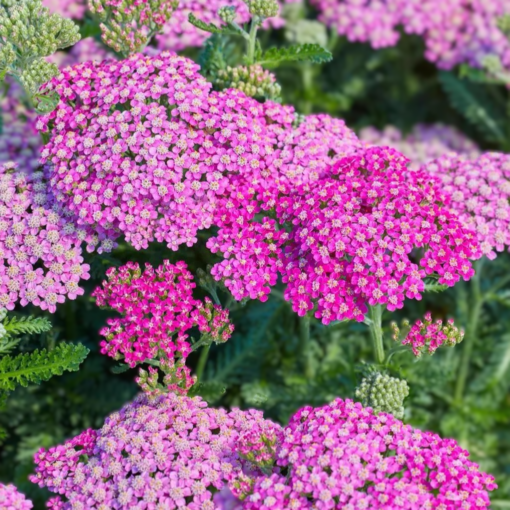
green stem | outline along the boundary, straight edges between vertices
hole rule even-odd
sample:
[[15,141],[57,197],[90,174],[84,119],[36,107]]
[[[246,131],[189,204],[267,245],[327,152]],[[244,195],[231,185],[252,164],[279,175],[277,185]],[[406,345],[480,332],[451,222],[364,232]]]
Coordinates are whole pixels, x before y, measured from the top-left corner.
[[480,284],[480,276],[484,258],[475,264],[476,273],[471,280],[472,296],[471,306],[469,311],[470,317],[466,329],[465,338],[463,346],[460,364],[455,387],[454,400],[456,404],[460,404],[462,401],[469,372],[469,367],[477,333],[480,316],[484,301],[484,297],[481,291]]
[[211,344],[209,342],[209,344],[205,346],[200,354],[200,356],[197,367],[196,374],[199,383],[202,379],[205,368],[207,362]]
[[254,17],[251,22],[249,36],[247,40],[247,62],[249,66],[254,63],[255,50],[256,44],[256,38],[258,27],[259,21],[257,17]]
[[311,99],[313,92],[313,83],[314,71],[311,64],[305,63],[300,66],[303,86],[304,96],[304,100],[301,106],[301,112],[306,115],[311,114],[313,106]]
[[300,349],[301,355],[304,361],[304,372],[307,379],[311,379],[313,377],[313,373],[310,354],[310,331],[311,317],[307,314],[299,319],[299,327]]
[[383,305],[377,305],[375,306],[369,306],[369,310],[368,314],[370,319],[369,323],[368,323],[373,343],[374,351],[374,355],[376,363],[381,364],[385,361],[385,357],[383,340],[382,325],[382,319]]

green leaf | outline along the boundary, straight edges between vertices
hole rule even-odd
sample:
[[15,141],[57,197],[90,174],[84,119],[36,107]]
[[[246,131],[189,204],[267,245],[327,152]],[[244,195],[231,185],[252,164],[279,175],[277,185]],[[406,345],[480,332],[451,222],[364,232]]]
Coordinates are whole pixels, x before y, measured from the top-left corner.
[[35,109],[37,113],[42,114],[47,114],[53,111],[57,106],[60,100],[60,98],[57,92],[53,91],[53,92],[42,93],[38,93],[34,94],[33,99],[35,105]]
[[424,292],[428,292],[437,293],[442,292],[448,289],[450,287],[447,285],[435,283],[426,283],[425,286]]
[[264,53],[259,59],[257,63],[269,67],[277,66],[285,62],[301,62],[306,61],[314,63],[322,63],[332,61],[332,55],[330,51],[317,44],[297,44],[291,46],[279,48],[271,48]]
[[120,364],[120,365],[113,367],[112,366],[111,372],[114,374],[121,374],[127,371],[131,368],[129,365],[125,364]]
[[80,365],[84,360],[89,352],[87,348],[81,344],[73,344],[61,343],[54,349],[50,351],[43,349],[13,357],[8,355],[0,358],[0,391],[13,391],[18,384],[25,387],[31,384],[38,384],[49,379],[55,375],[62,375],[64,371],[77,371]]
[[476,128],[477,128],[487,141],[501,143],[505,142],[504,125],[505,119],[500,115],[504,108],[492,99],[484,88],[476,84],[459,79],[452,72],[441,72],[439,76],[440,81],[445,92],[448,96],[453,107],[460,113]]
[[218,34],[222,33],[222,28],[217,26],[212,23],[207,23],[199,19],[191,12],[188,17],[189,23],[200,29],[213,34]]
[[223,395],[226,391],[225,385],[217,381],[211,381],[207,382],[200,382],[196,384],[192,387],[188,393],[189,397],[197,396],[201,397],[210,404],[217,402]]
[[45,317],[21,316],[23,317],[12,316],[7,318],[3,324],[6,331],[4,338],[9,338],[13,336],[28,334],[28,335],[39,334],[49,331],[52,326],[51,322]]

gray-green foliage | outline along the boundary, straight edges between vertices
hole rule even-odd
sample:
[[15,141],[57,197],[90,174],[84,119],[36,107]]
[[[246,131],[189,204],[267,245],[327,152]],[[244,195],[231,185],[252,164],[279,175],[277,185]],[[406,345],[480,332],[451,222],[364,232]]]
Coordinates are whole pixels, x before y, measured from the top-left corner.
[[376,413],[383,412],[389,413],[399,419],[403,419],[404,415],[404,407],[403,403],[405,399],[409,394],[409,389],[407,381],[376,372],[371,372],[362,379],[360,386],[356,389],[355,396],[364,406],[371,407]]
[[37,94],[40,86],[59,73],[56,65],[48,62],[43,58],[50,56],[58,50],[75,44],[80,38],[78,26],[73,22],[57,14],[51,14],[47,8],[42,6],[41,0],[0,0],[0,72],[2,76],[9,74],[17,78],[31,97],[37,101]]

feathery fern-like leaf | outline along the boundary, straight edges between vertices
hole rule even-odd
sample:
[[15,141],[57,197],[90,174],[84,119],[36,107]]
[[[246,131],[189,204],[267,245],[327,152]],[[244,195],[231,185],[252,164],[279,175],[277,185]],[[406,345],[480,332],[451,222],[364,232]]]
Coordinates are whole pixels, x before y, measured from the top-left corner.
[[54,349],[50,351],[44,349],[22,354],[15,356],[6,355],[0,358],[0,391],[13,391],[17,385],[26,386],[31,383],[38,384],[49,379],[55,375],[62,375],[64,371],[77,371],[80,365],[86,357],[89,351],[86,347],[81,344],[73,344],[61,343]]
[[258,59],[258,63],[266,67],[270,67],[277,66],[285,62],[301,62],[306,61],[314,63],[324,63],[332,60],[332,55],[330,51],[316,43],[308,43],[304,44],[297,44],[286,47],[277,48],[273,47],[269,49]]
[[26,335],[39,334],[49,331],[52,326],[51,322],[45,317],[21,316],[23,317],[12,316],[7,318],[3,324],[6,331],[5,338],[8,338],[14,336],[28,334]]

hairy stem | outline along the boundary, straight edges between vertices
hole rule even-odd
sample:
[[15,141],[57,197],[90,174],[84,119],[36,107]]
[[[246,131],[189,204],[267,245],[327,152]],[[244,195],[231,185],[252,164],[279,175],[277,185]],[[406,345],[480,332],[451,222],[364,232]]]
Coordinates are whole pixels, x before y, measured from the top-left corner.
[[377,305],[375,306],[369,306],[369,310],[368,314],[370,319],[369,323],[368,323],[372,339],[374,350],[374,355],[375,361],[379,364],[384,363],[385,357],[383,340],[382,325],[382,321],[383,305]]
[[248,65],[253,64],[254,60],[256,43],[256,39],[259,21],[257,17],[254,17],[251,22],[250,30],[249,35],[247,42],[247,61]]
[[202,380],[205,368],[207,362],[211,344],[210,343],[204,347],[201,352],[200,355],[197,367],[196,374],[197,378],[199,382]]
[[311,318],[308,314],[299,318],[299,329],[300,349],[301,355],[304,361],[304,372],[307,379],[311,379],[313,377],[313,373],[311,360],[310,353],[310,330]]
[[478,326],[481,312],[484,302],[484,297],[481,291],[480,284],[480,276],[483,263],[483,259],[475,263],[476,273],[471,280],[472,300],[469,312],[470,316],[466,329],[465,338],[463,345],[462,353],[456,383],[454,395],[454,399],[457,404],[461,403],[464,393],[469,371],[469,367],[474,346],[477,335]]

